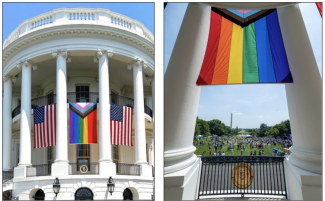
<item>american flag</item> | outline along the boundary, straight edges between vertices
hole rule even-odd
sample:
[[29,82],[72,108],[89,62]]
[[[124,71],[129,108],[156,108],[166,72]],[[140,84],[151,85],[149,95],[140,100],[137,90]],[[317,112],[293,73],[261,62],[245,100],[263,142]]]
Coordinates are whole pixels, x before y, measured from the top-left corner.
[[34,149],[37,148],[47,147],[56,145],[56,104],[51,104],[53,105],[49,105],[38,107],[33,109],[34,123]]
[[111,139],[111,143],[116,145],[133,146],[132,141],[132,119],[133,109],[129,107],[112,104],[111,105],[110,119]]

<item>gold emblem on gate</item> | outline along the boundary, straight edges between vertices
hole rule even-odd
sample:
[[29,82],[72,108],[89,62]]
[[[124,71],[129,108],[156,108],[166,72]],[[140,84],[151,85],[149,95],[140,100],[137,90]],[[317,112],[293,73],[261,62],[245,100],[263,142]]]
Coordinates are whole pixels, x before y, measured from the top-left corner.
[[241,189],[245,189],[249,187],[253,181],[254,175],[252,168],[247,164],[245,163],[238,163],[232,170],[232,174],[231,176],[233,184],[237,187]]
[[88,168],[87,165],[84,165],[80,166],[80,171],[81,173],[85,173],[88,172]]

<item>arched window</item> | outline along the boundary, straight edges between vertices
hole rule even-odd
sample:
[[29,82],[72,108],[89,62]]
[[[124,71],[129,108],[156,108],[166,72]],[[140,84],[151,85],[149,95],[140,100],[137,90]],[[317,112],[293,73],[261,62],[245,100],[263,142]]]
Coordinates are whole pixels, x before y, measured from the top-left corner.
[[43,190],[39,189],[36,193],[35,196],[35,200],[44,200],[45,199],[45,195],[43,191]]
[[127,188],[126,188],[123,193],[123,200],[133,200],[133,196],[131,190]]
[[77,190],[75,194],[75,200],[93,200],[93,194],[91,190],[87,188],[81,188]]

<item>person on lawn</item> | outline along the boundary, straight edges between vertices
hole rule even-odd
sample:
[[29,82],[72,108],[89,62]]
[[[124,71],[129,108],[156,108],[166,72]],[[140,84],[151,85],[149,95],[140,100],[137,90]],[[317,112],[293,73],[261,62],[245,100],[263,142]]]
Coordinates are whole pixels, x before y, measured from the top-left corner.
[[223,151],[222,156],[225,156],[225,153]]
[[254,150],[254,154],[256,157],[256,150]]

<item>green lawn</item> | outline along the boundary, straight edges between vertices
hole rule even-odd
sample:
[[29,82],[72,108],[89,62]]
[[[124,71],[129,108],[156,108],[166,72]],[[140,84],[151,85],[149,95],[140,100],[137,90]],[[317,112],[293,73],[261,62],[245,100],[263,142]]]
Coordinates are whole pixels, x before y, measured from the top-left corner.
[[[206,151],[205,156],[209,156],[209,147],[207,142],[206,144],[202,146],[198,144],[198,146],[196,146],[196,150],[194,153],[197,155],[201,155],[203,151]],[[268,146],[270,145],[265,146],[262,150],[264,151],[264,156],[271,156],[273,155],[269,152],[274,150],[272,149],[274,148],[278,148],[276,149],[282,150],[280,143],[275,146]],[[246,149],[246,156],[250,155],[250,151],[252,151],[256,150],[256,155],[258,155],[260,149],[259,148],[255,148],[255,145],[253,149],[250,148],[249,145],[245,145],[245,143],[244,142],[244,146]],[[227,153],[227,146],[224,145],[220,151],[220,146],[219,147],[218,152],[221,151],[221,154],[224,150],[226,156],[231,155],[231,151],[228,151]],[[237,149],[237,145],[235,145],[235,148],[233,152],[233,155],[241,155],[241,150],[239,150]],[[231,137],[232,141],[234,142],[235,137]],[[208,138],[208,142],[213,140],[212,139],[212,138]],[[215,147],[211,146],[212,150],[212,154]],[[201,141],[206,141],[205,137],[204,139],[199,140]],[[218,143],[220,144],[220,142]],[[244,156],[244,153],[243,154]]]

